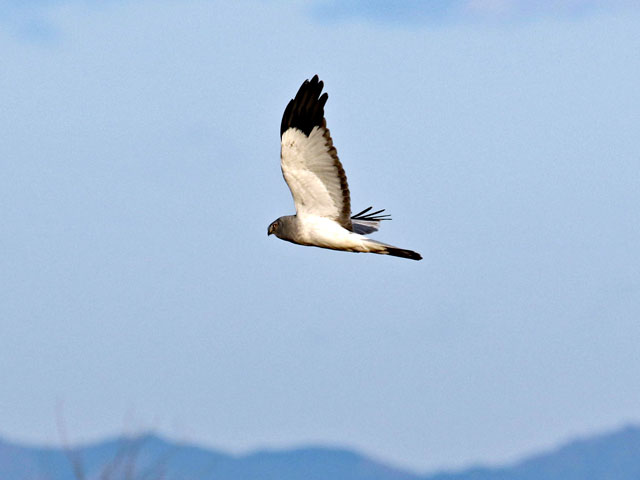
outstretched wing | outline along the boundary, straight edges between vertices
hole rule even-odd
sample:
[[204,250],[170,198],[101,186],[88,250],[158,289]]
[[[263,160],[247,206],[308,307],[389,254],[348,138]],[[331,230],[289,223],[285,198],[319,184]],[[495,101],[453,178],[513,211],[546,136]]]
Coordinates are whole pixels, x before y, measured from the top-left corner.
[[289,103],[284,112],[281,125],[281,165],[283,176],[291,191],[298,216],[310,214],[329,218],[338,222],[345,228],[351,230],[352,226],[350,215],[350,195],[346,176],[337,154],[324,118],[324,106],[328,98],[327,93],[322,94],[323,84],[316,75],[302,84],[295,97]]

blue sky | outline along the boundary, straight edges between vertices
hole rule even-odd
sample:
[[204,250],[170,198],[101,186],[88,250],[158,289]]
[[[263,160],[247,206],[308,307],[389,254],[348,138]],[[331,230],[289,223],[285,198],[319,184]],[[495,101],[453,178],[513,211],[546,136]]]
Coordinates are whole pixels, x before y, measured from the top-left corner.
[[[545,9],[529,13],[520,1],[441,2],[441,13],[416,13],[414,1],[385,16],[357,1],[331,12],[331,2],[120,1],[101,3],[89,1],[6,3],[0,9],[0,99],[0,272],[0,435],[28,442],[57,443],[56,404],[63,402],[71,440],[84,441],[130,429],[153,427],[169,435],[233,451],[314,443],[345,445],[418,470],[508,461],[569,438],[639,420],[640,212],[640,93],[640,11],[624,2],[548,2]],[[422,252],[423,262],[303,248],[265,236],[269,222],[294,210],[278,168],[280,114],[303,79],[319,73],[330,96],[326,111],[329,127],[348,175],[354,209],[375,205],[394,214],[376,238]]]
[[320,19],[327,18],[334,21],[342,19],[374,21],[383,24],[397,23],[401,25],[427,25],[434,27],[459,23],[477,23],[492,24],[508,22],[528,22],[550,17],[560,18],[566,20],[597,12],[607,12],[633,8],[633,2],[629,0],[462,0],[406,0],[395,2],[390,2],[383,0],[319,0],[311,3]]

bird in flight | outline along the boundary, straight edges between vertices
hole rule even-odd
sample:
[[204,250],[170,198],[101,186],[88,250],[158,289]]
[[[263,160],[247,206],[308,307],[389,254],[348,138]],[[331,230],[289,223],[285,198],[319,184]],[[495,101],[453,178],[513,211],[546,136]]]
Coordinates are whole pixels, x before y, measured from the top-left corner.
[[294,98],[288,104],[284,112],[281,125],[281,167],[284,178],[291,192],[296,210],[296,215],[282,216],[268,226],[268,235],[275,234],[278,238],[301,245],[353,252],[375,253],[417,260],[423,259],[419,253],[375,241],[365,236],[379,229],[381,221],[390,220],[390,216],[381,214],[384,210],[372,212],[370,207],[355,215],[351,216],[350,194],[345,173],[334,146],[324,116],[324,107],[328,98],[327,92],[322,94],[323,84],[316,75],[310,80],[305,80]]

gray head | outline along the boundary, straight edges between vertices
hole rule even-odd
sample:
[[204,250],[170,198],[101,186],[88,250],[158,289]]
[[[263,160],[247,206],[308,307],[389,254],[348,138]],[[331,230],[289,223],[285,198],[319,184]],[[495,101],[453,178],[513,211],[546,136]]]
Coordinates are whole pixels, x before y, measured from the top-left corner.
[[284,216],[279,218],[270,224],[268,228],[268,235],[275,234],[279,238],[285,240],[293,241],[297,230],[297,220],[295,216]]

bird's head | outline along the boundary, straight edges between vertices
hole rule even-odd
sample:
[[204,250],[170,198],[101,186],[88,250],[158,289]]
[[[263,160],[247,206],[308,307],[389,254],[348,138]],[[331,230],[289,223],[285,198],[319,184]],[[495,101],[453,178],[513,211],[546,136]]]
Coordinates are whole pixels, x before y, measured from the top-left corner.
[[278,219],[271,223],[268,228],[268,236],[272,234],[276,233],[280,225],[280,219]]

